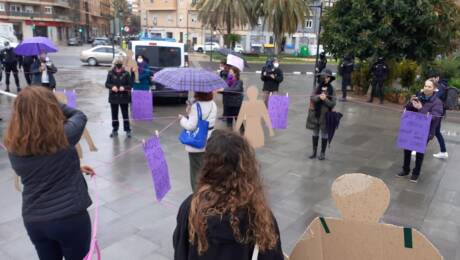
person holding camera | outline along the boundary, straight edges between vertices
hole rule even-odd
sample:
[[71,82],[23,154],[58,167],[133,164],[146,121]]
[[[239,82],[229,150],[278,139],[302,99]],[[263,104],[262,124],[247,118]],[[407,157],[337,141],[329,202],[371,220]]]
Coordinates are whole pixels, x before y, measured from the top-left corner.
[[270,93],[277,92],[279,91],[279,86],[281,82],[282,82],[284,78],[283,73],[279,66],[279,62],[277,58],[273,58],[268,60],[262,70],[261,75],[261,79],[264,83],[263,87],[264,97],[264,101],[266,105],[268,104],[268,100]]
[[54,75],[57,71],[57,69],[46,54],[43,52],[39,55],[39,59],[36,60],[32,66],[31,71],[33,76],[32,80],[32,84],[46,87],[52,90],[56,88],[56,83]]
[[[435,135],[436,129],[440,122],[441,118],[443,114],[443,104],[441,100],[435,95],[435,90],[437,87],[437,83],[432,80],[427,80],[421,93],[417,96],[412,96],[409,102],[405,108],[408,111],[417,112],[423,114],[428,114],[432,115],[432,117],[427,143],[433,139]],[[416,152],[416,156],[415,167],[412,172],[410,179],[410,181],[415,183],[418,182],[424,158],[424,154]],[[405,177],[409,175],[410,171],[411,155],[411,151],[404,149],[404,160],[403,169],[401,173],[397,174],[398,177]]]

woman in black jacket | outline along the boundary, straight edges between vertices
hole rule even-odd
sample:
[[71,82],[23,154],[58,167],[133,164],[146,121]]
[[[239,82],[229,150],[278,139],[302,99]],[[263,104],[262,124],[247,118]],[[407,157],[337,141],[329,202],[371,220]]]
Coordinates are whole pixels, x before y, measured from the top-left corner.
[[240,78],[240,72],[236,67],[231,67],[229,71],[228,76],[226,81],[228,86],[222,92],[223,96],[224,116],[226,118],[227,126],[232,128],[233,119],[235,122],[238,115],[243,101],[244,95],[243,81]]
[[113,130],[109,137],[114,137],[118,136],[119,123],[118,116],[119,106],[122,112],[123,122],[123,126],[128,138],[131,138],[131,132],[129,118],[129,104],[131,101],[131,78],[130,73],[123,68],[123,58],[117,58],[114,63],[113,69],[109,71],[106,82],[106,88],[109,89],[109,103],[111,104],[112,124]]
[[278,226],[265,198],[258,163],[255,157],[255,151],[245,138],[234,132],[219,130],[215,130],[208,142],[196,192],[184,201],[181,206],[177,218],[177,226],[173,234],[174,260],[248,260],[252,258],[256,244],[260,250],[257,260],[284,260],[282,251]]
[[67,260],[80,260],[84,258],[89,249],[91,237],[91,224],[87,209],[92,204],[82,172],[94,174],[91,168],[87,167],[80,169],[80,161],[75,146],[81,138],[88,118],[81,112],[64,105],[60,105],[53,93],[45,88],[37,86],[23,89],[15,100],[10,123],[4,140],[12,167],[18,176],[20,176],[24,187],[22,195],[23,199],[22,214],[26,230],[37,251],[40,260],[62,260],[63,256]]

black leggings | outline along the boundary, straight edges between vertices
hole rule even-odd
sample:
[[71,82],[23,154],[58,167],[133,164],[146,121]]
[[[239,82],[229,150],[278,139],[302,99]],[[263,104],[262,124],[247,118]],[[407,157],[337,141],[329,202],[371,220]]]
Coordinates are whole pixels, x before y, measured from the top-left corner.
[[89,251],[91,238],[91,221],[88,212],[86,211],[80,214],[65,218],[51,221],[39,222],[25,223],[26,230],[31,240],[35,247],[40,260],[62,260],[63,256],[67,260],[82,260]]
[[131,131],[130,127],[129,114],[129,104],[111,104],[112,123],[113,131],[117,132],[119,128],[119,124],[118,113],[119,109],[118,108],[120,107],[122,113],[123,121],[123,127],[125,132],[127,132]]

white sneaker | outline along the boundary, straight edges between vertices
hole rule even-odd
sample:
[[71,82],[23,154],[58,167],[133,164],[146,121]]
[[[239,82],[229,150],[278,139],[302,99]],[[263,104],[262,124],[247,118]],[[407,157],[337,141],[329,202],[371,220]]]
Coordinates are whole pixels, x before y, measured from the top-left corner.
[[439,152],[441,153],[434,154],[432,155],[436,158],[441,159],[447,159],[448,157],[448,153],[446,152]]
[[416,151],[412,151],[411,156],[415,157],[416,155]]

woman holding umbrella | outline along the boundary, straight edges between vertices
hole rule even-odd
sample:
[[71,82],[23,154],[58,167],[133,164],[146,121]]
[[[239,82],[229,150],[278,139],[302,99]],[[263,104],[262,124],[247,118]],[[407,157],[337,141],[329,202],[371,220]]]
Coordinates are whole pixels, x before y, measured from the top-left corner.
[[328,141],[328,134],[326,125],[327,113],[333,110],[336,104],[335,92],[331,83],[335,78],[329,69],[325,69],[325,70],[317,74],[319,85],[314,91],[310,99],[310,108],[308,114],[307,123],[306,128],[313,131],[313,154],[308,158],[312,159],[316,158],[320,134],[321,132],[321,152],[318,158],[320,160],[324,160]]
[[187,116],[179,115],[180,125],[186,130],[190,132],[198,132],[202,130],[198,128],[199,123],[199,111],[201,111],[201,119],[208,122],[207,136],[203,136],[205,140],[204,146],[200,148],[195,148],[187,144],[185,148],[189,154],[190,164],[190,175],[192,190],[196,191],[197,176],[201,166],[207,140],[213,132],[218,110],[216,104],[213,100],[213,91],[224,88],[227,84],[219,76],[213,72],[195,68],[166,68],[156,73],[153,80],[157,83],[178,91],[193,91],[195,100],[193,103],[188,102],[186,110]]

